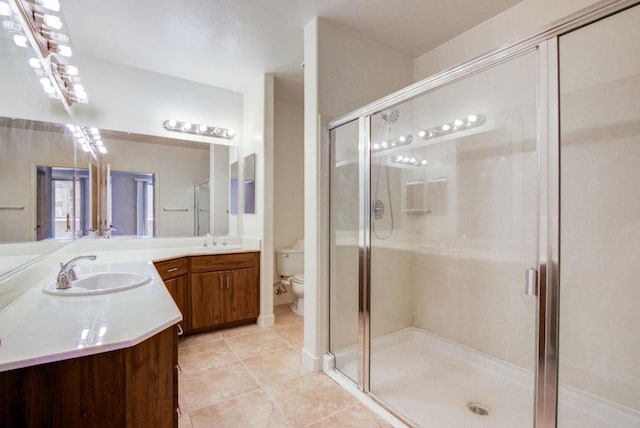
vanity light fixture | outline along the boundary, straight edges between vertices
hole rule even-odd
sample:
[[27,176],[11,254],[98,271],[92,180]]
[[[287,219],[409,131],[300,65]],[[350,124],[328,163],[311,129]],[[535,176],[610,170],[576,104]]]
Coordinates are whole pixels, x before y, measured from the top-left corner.
[[419,167],[417,166],[426,166],[428,163],[428,161],[424,159],[419,159],[409,155],[404,155],[400,154],[392,157],[391,160],[394,163],[402,164],[407,165]]
[[217,127],[201,124],[195,124],[191,122],[174,120],[173,119],[163,121],[163,128],[168,131],[186,133],[196,135],[218,138],[229,139],[233,139],[236,133],[231,129]]
[[87,127],[68,124],[67,127],[73,134],[77,143],[84,152],[91,153],[94,158],[96,157],[96,152],[103,154],[108,153],[100,135],[98,128],[92,127]]
[[373,143],[371,146],[371,152],[378,152],[398,147],[404,146],[409,144],[413,141],[413,137],[410,133],[405,135],[402,135],[396,138],[388,139],[382,141],[378,143]]
[[418,135],[422,138],[426,140],[473,128],[485,124],[486,118],[483,114],[472,114],[464,118],[458,119],[442,124],[442,125],[419,131]]
[[[59,31],[63,25],[61,17],[55,13],[60,11],[60,0],[9,0],[8,10],[14,21],[3,22],[3,26],[6,30],[16,33],[13,38],[15,44],[22,47],[32,47],[37,57],[29,60],[31,66],[37,74],[48,78],[48,84],[41,79],[44,91],[52,98],[60,99],[67,109],[75,103],[88,103],[88,96],[85,89],[79,82],[78,69],[74,66],[62,63],[60,57],[68,58],[72,56],[72,50],[69,44],[69,37]],[[1,6],[4,2],[0,0],[0,13],[5,9]],[[10,26],[9,22],[14,22]]]

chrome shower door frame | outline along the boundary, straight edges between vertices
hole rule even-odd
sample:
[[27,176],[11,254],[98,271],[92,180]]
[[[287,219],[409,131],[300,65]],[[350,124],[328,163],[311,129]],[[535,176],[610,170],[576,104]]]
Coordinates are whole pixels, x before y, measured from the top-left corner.
[[359,134],[358,155],[359,160],[358,181],[359,196],[358,341],[358,388],[388,411],[407,423],[412,424],[370,392],[371,254],[371,116],[436,89],[535,50],[538,52],[538,91],[537,100],[538,132],[537,143],[538,165],[538,197],[536,202],[538,213],[538,227],[536,335],[534,395],[533,427],[538,428],[552,428],[557,426],[558,386],[559,309],[560,233],[560,116],[558,38],[562,35],[638,4],[639,0],[602,0],[545,28],[537,34],[427,78],[330,122],[327,132],[358,119]]

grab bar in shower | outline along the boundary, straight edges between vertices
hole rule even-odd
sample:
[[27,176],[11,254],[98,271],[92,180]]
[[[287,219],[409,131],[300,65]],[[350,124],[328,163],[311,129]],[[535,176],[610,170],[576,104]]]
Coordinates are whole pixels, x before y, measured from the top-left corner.
[[163,208],[163,211],[166,212],[187,212],[190,210],[187,208]]
[[26,208],[23,206],[0,206],[0,210],[11,210],[22,211]]

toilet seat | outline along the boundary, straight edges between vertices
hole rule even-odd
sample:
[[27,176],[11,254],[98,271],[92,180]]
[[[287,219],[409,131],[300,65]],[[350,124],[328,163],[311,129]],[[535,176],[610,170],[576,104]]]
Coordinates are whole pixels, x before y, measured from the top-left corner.
[[304,275],[302,272],[301,274],[297,274],[293,276],[292,282],[299,284],[304,284]]

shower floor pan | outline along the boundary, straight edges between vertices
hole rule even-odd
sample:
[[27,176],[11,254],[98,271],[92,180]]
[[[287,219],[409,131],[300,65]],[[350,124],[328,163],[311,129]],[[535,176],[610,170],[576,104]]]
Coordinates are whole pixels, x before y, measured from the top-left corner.
[[[503,361],[492,358],[417,328],[407,328],[374,340],[371,358],[371,393],[417,425],[423,427],[458,428],[462,427],[495,428],[531,428],[533,416],[533,378],[532,373]],[[576,389],[560,385],[559,428],[640,428],[640,413],[631,410]],[[357,364],[355,347],[348,347],[334,353],[337,368],[352,379],[356,379]]]

